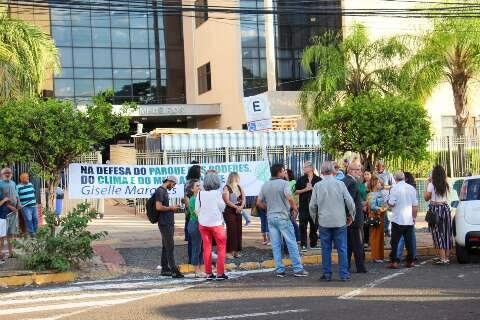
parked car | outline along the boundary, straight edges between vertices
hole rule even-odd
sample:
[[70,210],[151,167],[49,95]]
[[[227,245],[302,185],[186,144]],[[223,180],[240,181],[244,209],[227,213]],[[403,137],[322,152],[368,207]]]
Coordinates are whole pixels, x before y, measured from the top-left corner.
[[472,254],[480,252],[480,176],[473,176],[465,178],[459,194],[459,201],[452,201],[452,207],[457,209],[453,221],[453,230],[456,246],[456,255],[459,263],[468,263]]

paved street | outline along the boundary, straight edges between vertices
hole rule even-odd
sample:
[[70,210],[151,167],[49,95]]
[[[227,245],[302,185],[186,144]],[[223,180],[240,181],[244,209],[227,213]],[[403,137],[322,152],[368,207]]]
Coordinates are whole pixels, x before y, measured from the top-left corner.
[[174,281],[167,279],[154,279],[102,282],[87,282],[56,288],[0,292],[0,315],[2,320],[25,319],[105,320],[140,319],[273,319],[371,319],[380,317],[384,320],[397,319],[480,319],[480,268],[479,264],[461,265],[454,263],[447,267],[434,266],[426,259],[413,269],[387,270],[384,265],[369,264],[369,273],[365,275],[354,274],[350,283],[334,282],[326,283],[318,281],[320,275],[319,266],[310,267],[311,275],[307,278],[288,277],[283,279],[274,278],[271,273],[249,273],[222,283],[197,282],[193,279]]

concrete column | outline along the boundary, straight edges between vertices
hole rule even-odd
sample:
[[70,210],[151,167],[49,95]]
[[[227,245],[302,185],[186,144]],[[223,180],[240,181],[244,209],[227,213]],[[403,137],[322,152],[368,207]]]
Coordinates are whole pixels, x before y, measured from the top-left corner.
[[[277,83],[276,78],[276,64],[275,41],[275,31],[274,18],[273,14],[265,14],[265,31],[266,47],[267,69],[267,75],[268,91],[276,91],[276,87]],[[273,0],[264,0],[264,6],[265,10],[270,11],[274,10]]]

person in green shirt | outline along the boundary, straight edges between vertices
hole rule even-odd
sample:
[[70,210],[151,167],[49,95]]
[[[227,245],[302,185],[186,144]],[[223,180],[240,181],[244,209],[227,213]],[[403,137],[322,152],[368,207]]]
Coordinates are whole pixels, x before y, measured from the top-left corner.
[[191,179],[188,183],[186,190],[191,191],[187,193],[190,195],[188,203],[188,207],[189,221],[187,227],[188,232],[192,247],[191,263],[195,268],[195,277],[203,277],[207,276],[202,272],[203,262],[203,258],[202,241],[199,229],[198,217],[195,211],[196,198],[200,190],[200,181],[196,179]]

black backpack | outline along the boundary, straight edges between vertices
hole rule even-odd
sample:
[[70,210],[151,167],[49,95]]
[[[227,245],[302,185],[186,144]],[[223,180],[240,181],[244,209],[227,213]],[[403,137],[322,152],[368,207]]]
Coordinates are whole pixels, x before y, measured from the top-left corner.
[[146,210],[147,218],[148,216],[149,221],[153,224],[157,223],[159,219],[159,217],[158,213],[156,209],[156,203],[155,196],[156,192],[152,194],[152,195],[147,201],[145,206]]

